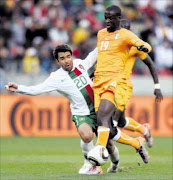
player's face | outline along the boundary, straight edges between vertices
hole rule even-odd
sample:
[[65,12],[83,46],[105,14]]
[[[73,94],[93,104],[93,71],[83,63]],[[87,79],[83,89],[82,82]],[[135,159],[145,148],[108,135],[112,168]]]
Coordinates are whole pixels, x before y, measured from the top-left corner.
[[71,71],[73,67],[73,60],[72,56],[70,52],[59,52],[58,55],[58,64],[66,71]]
[[119,26],[120,20],[120,16],[116,16],[116,13],[113,11],[105,11],[105,15],[104,13],[106,26],[108,32],[114,32]]

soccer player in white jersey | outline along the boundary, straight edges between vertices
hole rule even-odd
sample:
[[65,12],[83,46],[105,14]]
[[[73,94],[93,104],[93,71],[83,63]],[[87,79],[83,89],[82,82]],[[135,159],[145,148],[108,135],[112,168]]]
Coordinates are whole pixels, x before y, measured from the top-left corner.
[[[71,48],[67,45],[59,45],[54,49],[53,54],[57,62],[61,68],[56,71],[51,73],[49,77],[42,83],[35,86],[30,86],[28,87],[23,85],[19,85],[14,83],[9,83],[5,87],[7,90],[18,93],[29,95],[37,95],[48,92],[54,91],[58,91],[62,95],[66,97],[70,100],[70,105],[72,113],[72,120],[74,121],[81,139],[81,147],[83,151],[85,157],[87,156],[87,152],[93,147],[93,129],[96,129],[95,124],[96,116],[94,111],[93,102],[93,96],[91,86],[91,81],[88,75],[87,70],[95,63],[97,56],[97,50],[92,51],[85,60],[77,59],[73,60],[72,56],[72,52]],[[86,173],[86,170],[92,169],[92,165],[86,160],[84,164],[84,167],[79,170],[79,173],[82,174]]]
[[[9,83],[5,87],[7,90],[18,93],[29,95],[37,95],[48,92],[54,91],[58,91],[62,95],[68,98],[70,102],[70,106],[72,113],[72,119],[75,123],[78,132],[81,138],[81,146],[85,159],[84,164],[80,170],[79,169],[79,174],[102,174],[103,172],[101,167],[97,167],[92,165],[87,159],[87,152],[94,147],[92,139],[93,139],[93,133],[96,129],[96,116],[93,104],[93,94],[91,86],[92,82],[89,77],[87,70],[96,62],[98,53],[97,48],[94,49],[84,60],[78,59],[73,60],[72,56],[72,52],[71,48],[67,45],[59,45],[54,49],[53,54],[57,62],[61,68],[56,71],[51,73],[49,77],[42,83],[34,86],[29,86],[19,85],[15,83]],[[112,151],[117,150],[117,157],[119,160],[118,150],[115,146],[116,149]]]

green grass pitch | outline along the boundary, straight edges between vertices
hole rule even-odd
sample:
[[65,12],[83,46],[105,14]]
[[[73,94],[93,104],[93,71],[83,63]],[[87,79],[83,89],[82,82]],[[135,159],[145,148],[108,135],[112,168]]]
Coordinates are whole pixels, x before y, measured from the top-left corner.
[[106,171],[110,163],[110,159],[103,167],[104,175],[79,175],[78,171],[83,164],[83,156],[82,152],[80,148],[80,138],[78,137],[32,137],[1,137],[0,142],[0,179],[3,180],[32,180],[30,179],[39,180],[45,179],[50,180],[91,180],[89,179],[96,180],[96,179],[103,180],[163,180],[173,180],[173,137],[154,137],[154,148],[148,149],[150,156],[150,160],[149,164],[144,164],[139,156],[132,147],[116,143],[120,153],[120,164],[119,171],[115,174],[108,174]]

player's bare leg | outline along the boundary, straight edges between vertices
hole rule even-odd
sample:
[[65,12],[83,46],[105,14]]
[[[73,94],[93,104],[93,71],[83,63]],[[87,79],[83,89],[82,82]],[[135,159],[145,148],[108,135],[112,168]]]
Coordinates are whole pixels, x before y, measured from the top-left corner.
[[87,154],[89,151],[90,150],[94,147],[92,139],[93,139],[93,133],[92,129],[90,125],[86,123],[81,124],[78,128],[78,132],[81,138],[81,145],[82,151],[84,155],[85,161],[84,159],[84,163],[82,167],[79,171],[79,174],[87,174],[87,172],[88,172],[92,169],[92,165],[87,159]]
[[[115,113],[114,111],[113,124],[114,128],[109,128],[111,129],[110,134],[110,139],[114,140],[115,141],[120,143],[129,145],[135,148],[140,155],[144,162],[147,163],[148,163],[149,157],[148,158],[148,153],[145,148],[144,143],[145,139],[141,137],[135,138],[133,138],[129,136],[122,132],[116,127],[118,123],[117,123],[121,114],[122,114],[122,111],[118,109],[116,109]],[[111,127],[110,125],[109,127]]]
[[102,174],[103,172],[101,167],[93,166],[87,159],[87,155],[90,150],[94,147],[92,139],[93,139],[93,133],[92,129],[90,125],[86,123],[81,124],[78,128],[78,132],[81,137],[81,145],[82,151],[84,155],[84,159],[85,158],[83,166],[80,168],[79,173],[80,174]]
[[120,119],[118,121],[118,126],[125,129],[132,131],[136,131],[142,134],[143,134],[143,135],[146,140],[148,147],[150,147],[150,149],[153,145],[153,139],[150,132],[150,125],[148,123],[144,124],[143,125],[137,122],[132,118],[128,117],[125,117],[125,113],[123,112]]
[[107,169],[107,173],[116,173],[118,171],[119,163],[119,153],[118,149],[114,144],[112,140],[109,140],[107,146],[107,147],[111,161],[110,167]]
[[100,144],[104,146],[105,147],[106,147],[109,135],[110,129],[110,124],[111,118],[115,110],[115,107],[113,103],[105,99],[102,99],[100,103],[99,108],[97,114],[97,123],[99,126],[97,131],[98,135],[98,139],[96,145],[99,145]]
[[145,150],[144,142],[145,144],[145,139],[141,137],[133,138],[120,131],[121,130],[117,129],[117,134],[112,138],[114,142],[115,141],[123,144],[129,145],[135,148],[138,153],[139,153],[141,157],[144,162],[144,163],[148,163],[149,159],[148,153],[146,149]]

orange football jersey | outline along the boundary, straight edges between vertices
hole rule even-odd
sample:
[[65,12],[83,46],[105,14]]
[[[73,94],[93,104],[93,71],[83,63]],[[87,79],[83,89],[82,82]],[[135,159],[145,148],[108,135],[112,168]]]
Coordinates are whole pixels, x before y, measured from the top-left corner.
[[125,67],[126,61],[129,55],[130,48],[133,46],[145,45],[149,50],[150,52],[151,50],[151,46],[143,41],[132,32],[128,30],[123,28],[114,32],[108,33],[106,27],[98,32],[97,40],[98,56],[97,63],[97,67],[95,72],[95,76],[100,75],[108,75],[115,74],[119,76],[122,75]]

